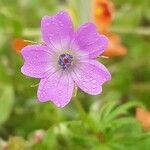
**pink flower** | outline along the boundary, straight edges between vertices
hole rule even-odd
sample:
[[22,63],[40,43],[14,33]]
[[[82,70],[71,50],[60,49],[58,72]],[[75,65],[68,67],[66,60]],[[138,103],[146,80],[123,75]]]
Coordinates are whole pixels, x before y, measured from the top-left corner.
[[68,104],[72,97],[75,85],[76,85],[80,88],[85,92],[92,95],[96,95],[102,93],[102,84],[106,81],[110,80],[111,76],[108,70],[100,62],[96,61],[96,57],[103,53],[107,47],[108,43],[108,39],[103,35],[99,35],[94,24],[92,23],[87,23],[81,26],[76,32],[73,30],[73,26],[69,16],[66,12],[61,12],[54,16],[44,16],[41,21],[41,30],[42,36],[44,43],[43,45],[30,45],[23,48],[21,52],[25,60],[25,63],[21,69],[22,73],[26,75],[31,77],[40,78],[41,80],[39,84],[38,93],[37,93],[39,101],[44,102],[51,100],[55,105],[59,107],[63,107]]

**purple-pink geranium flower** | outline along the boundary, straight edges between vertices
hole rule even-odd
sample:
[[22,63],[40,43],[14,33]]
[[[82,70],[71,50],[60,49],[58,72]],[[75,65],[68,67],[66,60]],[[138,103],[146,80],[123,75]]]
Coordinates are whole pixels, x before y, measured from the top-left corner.
[[40,81],[37,95],[40,102],[52,101],[55,105],[59,107],[63,107],[69,103],[73,94],[74,88],[76,85],[85,92],[92,95],[96,95],[102,93],[102,84],[106,81],[110,80],[111,76],[109,72],[105,67],[105,66],[98,62],[95,58],[102,54],[107,47],[108,43],[108,39],[103,35],[99,35],[94,24],[92,23],[87,23],[83,25],[75,32],[70,18],[68,14],[64,11],[59,13],[55,16],[44,16],[41,21],[41,31],[44,44],[34,45],[30,45],[23,48],[21,52],[25,60],[25,63],[21,69],[22,73],[26,75],[31,77],[40,78]]

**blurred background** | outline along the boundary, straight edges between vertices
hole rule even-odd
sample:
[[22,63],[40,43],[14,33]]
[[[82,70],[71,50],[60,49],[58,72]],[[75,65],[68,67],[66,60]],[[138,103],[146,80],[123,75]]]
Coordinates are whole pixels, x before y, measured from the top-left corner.
[[[101,150],[150,150],[150,17],[149,0],[59,0],[0,0],[0,150]],[[70,15],[76,30],[82,24],[89,21],[95,23],[99,32],[109,37],[109,44],[108,48],[98,60],[108,67],[112,75],[112,80],[104,85],[102,94],[97,96],[90,96],[79,90],[77,96],[81,104],[75,104],[73,99],[68,106],[62,109],[58,108],[49,102],[40,104],[37,100],[36,95],[39,80],[24,76],[20,71],[24,61],[20,54],[21,48],[32,43],[31,41],[41,42],[40,29],[40,22],[43,15],[54,15],[61,10],[66,10]]]

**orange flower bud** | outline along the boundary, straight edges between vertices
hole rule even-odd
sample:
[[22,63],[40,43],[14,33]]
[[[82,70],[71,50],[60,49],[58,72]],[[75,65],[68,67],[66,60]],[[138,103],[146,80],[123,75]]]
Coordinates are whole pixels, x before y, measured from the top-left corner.
[[95,23],[96,24],[98,29],[101,31],[107,31],[108,27],[111,23],[113,19],[113,17],[114,7],[111,1],[109,0],[93,0],[93,19]]
[[142,124],[143,128],[145,131],[150,130],[150,112],[146,110],[143,108],[137,108],[136,111],[136,119]]
[[30,43],[21,38],[17,38],[13,40],[11,44],[12,48],[14,49],[16,53],[20,53],[21,51],[21,49],[30,44]]
[[107,57],[111,57],[122,56],[126,55],[127,51],[127,48],[121,43],[121,39],[119,35],[111,33],[103,33],[109,38],[109,42],[108,47],[104,52],[102,55]]

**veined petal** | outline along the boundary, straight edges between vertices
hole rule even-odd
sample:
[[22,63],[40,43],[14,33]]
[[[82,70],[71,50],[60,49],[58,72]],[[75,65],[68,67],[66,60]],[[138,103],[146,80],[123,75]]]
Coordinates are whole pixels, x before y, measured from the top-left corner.
[[41,21],[41,30],[43,39],[46,44],[52,48],[56,50],[57,49],[65,49],[69,47],[69,44],[74,34],[73,27],[70,17],[67,12],[62,11],[55,16],[44,16]]
[[71,47],[75,47],[80,51],[86,52],[85,56],[86,55],[89,55],[89,58],[95,58],[104,52],[104,51],[107,47],[108,43],[108,40],[106,36],[102,35],[99,34],[96,30],[96,28],[94,24],[92,23],[87,23],[83,25],[77,30],[76,34],[72,43],[71,42]]
[[43,102],[47,101],[51,101],[58,107],[63,107],[68,104],[71,99],[73,93],[74,85],[73,78],[72,80],[71,76],[67,75],[64,71],[60,70],[49,77],[44,79],[41,79],[39,86],[38,93],[38,97],[39,101]]
[[37,78],[42,78],[46,76],[46,75],[51,73],[54,72],[55,68],[52,63],[52,54],[50,52],[49,47],[41,45],[31,45],[24,47],[21,52],[22,55],[25,61],[25,62],[21,69],[21,72],[26,75],[29,76]]
[[74,70],[72,74],[72,76],[76,84],[85,92],[92,95],[96,95],[101,93],[102,89],[102,84],[107,81],[111,79],[111,76],[109,72],[105,67],[105,66],[98,62],[94,60],[90,60],[88,61],[84,61],[79,64]]

